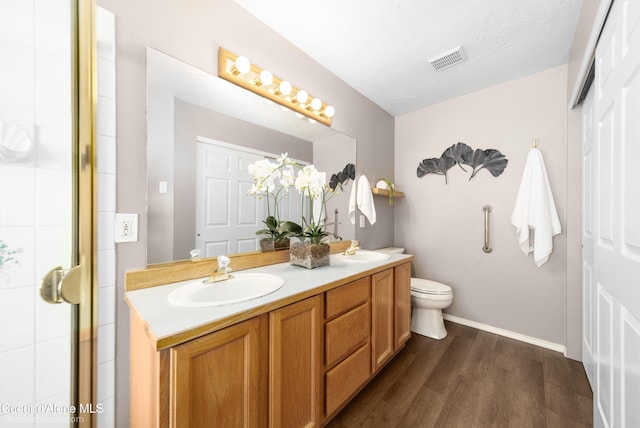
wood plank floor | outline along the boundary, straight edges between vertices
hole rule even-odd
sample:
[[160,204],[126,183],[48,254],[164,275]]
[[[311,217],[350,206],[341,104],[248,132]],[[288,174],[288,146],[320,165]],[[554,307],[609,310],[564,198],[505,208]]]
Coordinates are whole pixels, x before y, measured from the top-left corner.
[[476,329],[453,323],[446,323],[448,336],[440,341],[413,334],[403,351],[328,424],[330,428],[381,427],[397,427],[401,428],[430,427],[462,428],[475,427],[512,427],[516,428],[535,427],[563,428],[592,426],[592,392],[581,363],[566,358],[559,353]]

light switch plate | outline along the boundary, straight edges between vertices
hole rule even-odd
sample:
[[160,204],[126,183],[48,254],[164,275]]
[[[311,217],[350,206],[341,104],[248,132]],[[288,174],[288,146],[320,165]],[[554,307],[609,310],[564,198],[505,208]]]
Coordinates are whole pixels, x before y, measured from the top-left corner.
[[129,214],[115,213],[114,232],[114,243],[131,242],[138,242],[138,214]]
[[360,228],[364,228],[365,226],[365,216],[361,215],[359,217],[359,226]]

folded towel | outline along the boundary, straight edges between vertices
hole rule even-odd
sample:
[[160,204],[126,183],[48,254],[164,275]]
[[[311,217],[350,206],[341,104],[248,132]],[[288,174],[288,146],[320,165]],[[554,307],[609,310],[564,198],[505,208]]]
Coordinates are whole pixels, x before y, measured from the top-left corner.
[[358,180],[358,186],[356,197],[356,201],[358,209],[366,216],[372,226],[376,221],[376,213],[373,196],[370,183],[366,177],[367,176],[361,175]]
[[[538,148],[532,148],[529,152],[513,212],[511,218],[511,222],[516,228],[517,238],[520,248],[526,256],[533,251],[534,262],[539,267],[547,261],[553,249],[553,237],[561,232],[561,227],[548,178],[542,154]],[[529,228],[534,229],[533,246],[530,245]]]

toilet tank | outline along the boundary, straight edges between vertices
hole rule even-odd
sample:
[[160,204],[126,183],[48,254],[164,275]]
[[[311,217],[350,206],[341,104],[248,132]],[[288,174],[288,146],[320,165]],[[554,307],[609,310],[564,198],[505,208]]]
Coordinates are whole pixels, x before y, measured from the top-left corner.
[[405,249],[401,247],[384,247],[386,248],[381,248],[374,251],[376,251],[381,252],[389,254],[403,254]]

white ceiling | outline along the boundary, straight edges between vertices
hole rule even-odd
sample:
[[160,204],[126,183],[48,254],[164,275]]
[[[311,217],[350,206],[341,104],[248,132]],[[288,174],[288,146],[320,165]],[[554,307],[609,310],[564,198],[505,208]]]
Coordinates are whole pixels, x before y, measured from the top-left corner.
[[[243,7],[322,65],[391,114],[397,116],[447,99],[563,64],[567,62],[581,6],[583,0],[328,0],[320,1],[292,0],[235,0]],[[437,73],[428,60],[462,44],[467,60]]]

